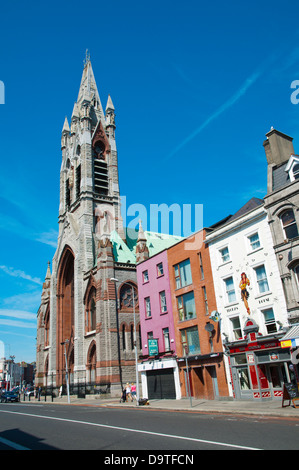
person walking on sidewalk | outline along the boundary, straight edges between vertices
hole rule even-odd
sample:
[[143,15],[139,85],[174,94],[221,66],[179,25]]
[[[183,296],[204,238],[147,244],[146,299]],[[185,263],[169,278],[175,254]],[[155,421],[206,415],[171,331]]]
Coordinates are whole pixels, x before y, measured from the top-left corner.
[[131,392],[132,402],[134,399],[137,400],[136,393],[136,386],[133,382],[131,385]]
[[129,383],[127,383],[126,386],[126,400],[127,402],[129,397],[130,398],[132,402],[133,400],[131,393],[131,388]]

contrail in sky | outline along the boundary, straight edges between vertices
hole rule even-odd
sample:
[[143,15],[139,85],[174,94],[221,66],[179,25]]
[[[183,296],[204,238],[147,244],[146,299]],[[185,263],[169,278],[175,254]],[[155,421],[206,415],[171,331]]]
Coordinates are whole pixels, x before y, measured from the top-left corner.
[[166,158],[167,159],[171,158],[174,155],[193,139],[214,120],[218,117],[224,112],[235,104],[257,80],[263,72],[262,68],[252,74],[251,76],[247,78],[241,87],[223,104],[213,113],[196,129],[177,146]]
[[281,50],[273,52],[268,58],[264,60],[263,64],[254,72],[249,76],[238,90],[224,103],[213,113],[197,128],[178,145],[173,151],[168,154],[164,160],[165,161],[169,159],[185,146],[188,143],[192,140],[214,120],[231,107],[235,104],[260,77],[270,65],[274,63],[283,53],[285,58],[286,54],[283,47],[281,47]]

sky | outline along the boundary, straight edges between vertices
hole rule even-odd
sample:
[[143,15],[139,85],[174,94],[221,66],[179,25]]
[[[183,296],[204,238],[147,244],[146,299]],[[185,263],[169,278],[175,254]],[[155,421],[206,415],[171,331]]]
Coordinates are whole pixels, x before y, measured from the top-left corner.
[[[203,208],[203,225],[208,226],[235,212],[253,197],[264,198],[267,188],[267,167],[263,142],[272,127],[294,138],[294,149],[299,148],[299,107],[294,80],[299,80],[299,4],[297,0],[246,1],[234,0],[208,2],[199,0],[104,1],[24,1],[16,0],[1,5],[0,52],[0,304],[0,355],[15,356],[15,361],[35,361],[37,311],[48,263],[54,256],[58,231],[59,181],[61,158],[60,138],[65,116],[70,120],[79,89],[86,49],[89,53],[103,108],[110,93],[116,112],[116,139],[118,154],[120,191],[124,202],[123,209],[127,225],[136,203],[145,207],[148,215],[153,204],[177,205],[190,208],[193,229],[197,229],[194,218],[196,204]],[[149,216],[142,224],[148,229],[152,228]]]

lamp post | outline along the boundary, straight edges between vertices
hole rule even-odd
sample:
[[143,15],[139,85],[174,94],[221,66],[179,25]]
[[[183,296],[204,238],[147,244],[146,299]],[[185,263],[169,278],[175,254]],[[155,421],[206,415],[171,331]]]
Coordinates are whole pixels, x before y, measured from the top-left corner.
[[[133,285],[126,282],[122,285],[126,285],[130,287],[131,287],[132,291],[133,309],[134,325],[134,342],[135,362],[136,383],[136,406],[140,405],[139,404],[139,387],[138,366],[138,357],[137,348],[136,327],[136,319],[135,304],[135,300],[134,289]],[[118,280],[118,279],[114,278],[109,279],[117,284]],[[116,294],[116,304],[118,300]],[[119,337],[119,333],[118,331],[118,335]]]

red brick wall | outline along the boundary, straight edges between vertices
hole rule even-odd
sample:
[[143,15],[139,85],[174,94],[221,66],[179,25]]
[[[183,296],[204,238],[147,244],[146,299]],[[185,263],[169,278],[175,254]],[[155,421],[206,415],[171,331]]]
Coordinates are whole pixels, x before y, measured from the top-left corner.
[[[181,334],[180,330],[195,326],[198,327],[200,346],[200,355],[198,360],[189,361],[190,374],[193,393],[193,396],[210,399],[214,399],[213,385],[211,374],[211,367],[215,365],[219,392],[219,396],[228,396],[228,391],[224,366],[222,358],[200,358],[200,356],[219,352],[223,352],[219,323],[210,320],[209,316],[213,310],[217,310],[212,271],[208,247],[204,243],[205,235],[205,231],[203,230],[193,236],[175,245],[167,250],[172,301],[174,321],[176,345],[179,357],[182,357],[184,354],[181,342]],[[194,291],[194,296],[196,312],[196,318],[184,321],[180,321],[178,313],[177,300],[177,296]],[[178,289],[176,289],[174,265],[190,258],[192,280],[192,284]],[[185,367],[185,362],[179,362],[180,370],[180,379],[182,390],[182,396],[186,396],[185,378],[183,370]],[[207,321],[214,325],[213,344],[213,351],[211,351],[208,332],[205,328]],[[209,314],[206,314],[203,288],[205,286],[208,303]],[[201,256],[204,275],[203,279],[201,275],[199,252]]]

